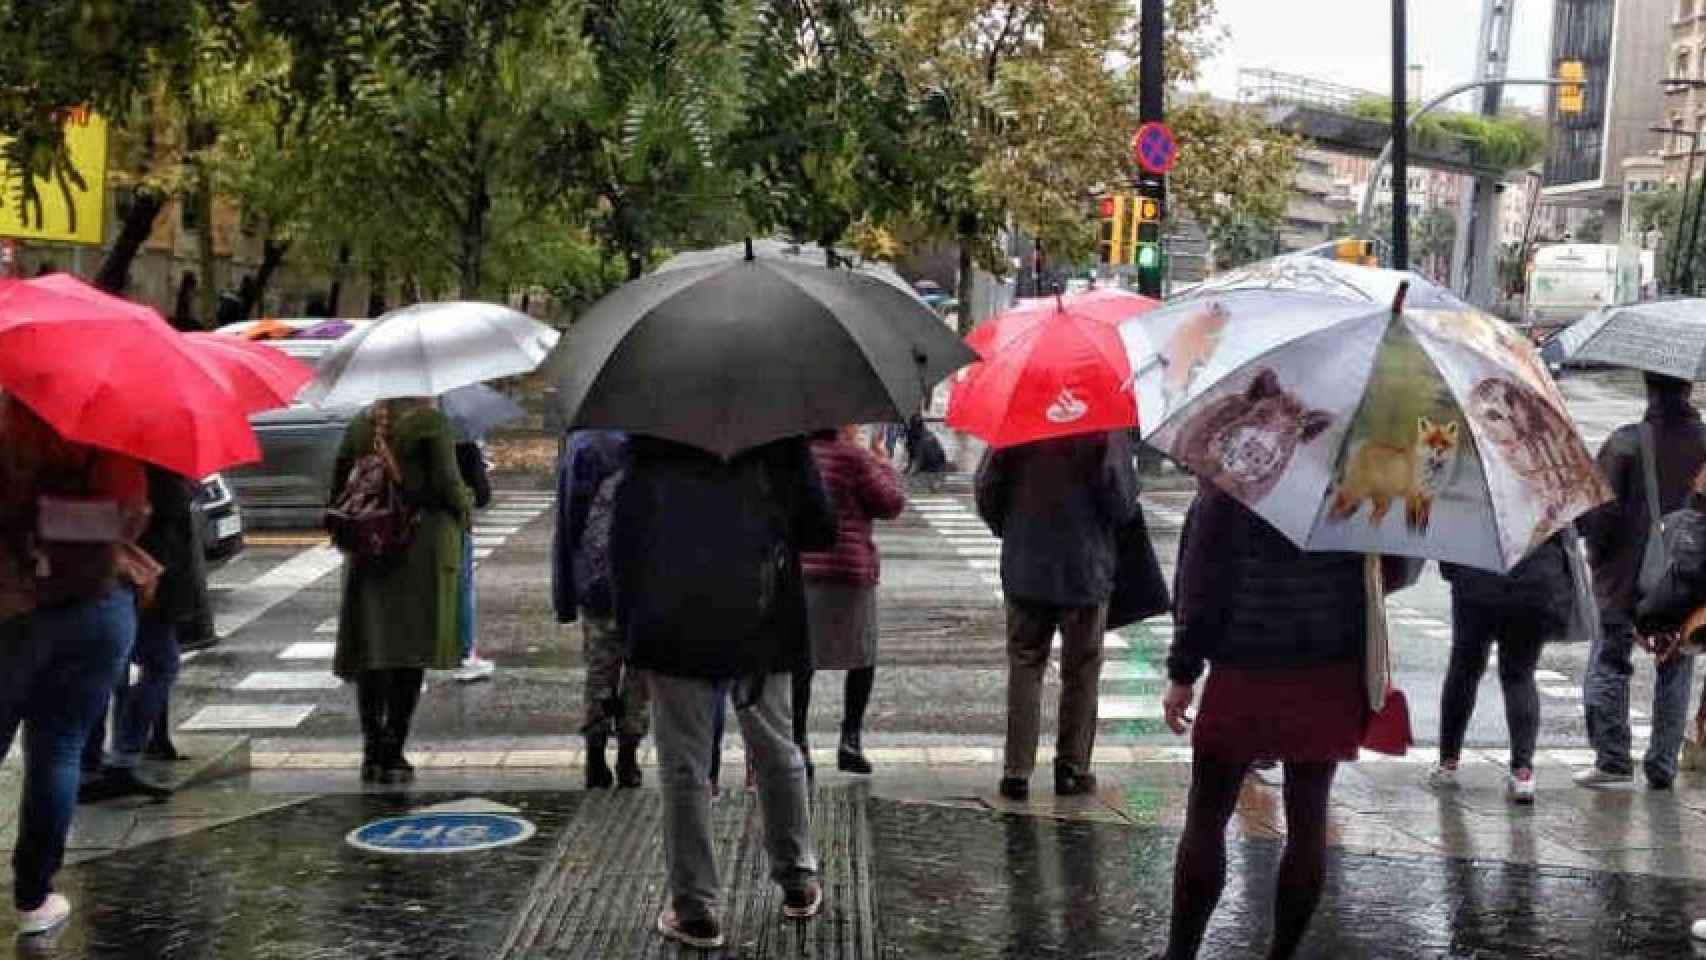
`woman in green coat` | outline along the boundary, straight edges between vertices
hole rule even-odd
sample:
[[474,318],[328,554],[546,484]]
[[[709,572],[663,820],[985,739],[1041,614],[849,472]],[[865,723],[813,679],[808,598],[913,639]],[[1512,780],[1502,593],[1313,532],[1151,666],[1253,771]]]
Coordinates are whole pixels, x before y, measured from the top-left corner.
[[343,439],[335,470],[332,497],[336,503],[357,459],[374,450],[376,435],[383,435],[398,465],[405,502],[419,510],[419,527],[404,552],[380,564],[347,562],[333,670],[338,677],[356,682],[364,744],[363,781],[409,783],[415,772],[402,754],[426,669],[453,669],[461,662],[457,624],[462,536],[470,521],[473,497],[459,476],[452,425],[429,399],[382,400],[353,421]]

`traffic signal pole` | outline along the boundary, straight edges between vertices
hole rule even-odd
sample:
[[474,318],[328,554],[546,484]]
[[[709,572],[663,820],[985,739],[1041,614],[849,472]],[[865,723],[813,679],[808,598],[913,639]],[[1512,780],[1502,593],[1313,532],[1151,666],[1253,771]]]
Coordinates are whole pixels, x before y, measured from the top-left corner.
[[1407,185],[1408,163],[1408,126],[1409,112],[1407,90],[1407,0],[1392,0],[1392,87],[1391,92],[1392,196],[1392,269],[1407,270],[1409,265],[1409,234]]
[[[1163,122],[1165,118],[1164,0],[1142,0],[1140,11],[1139,111],[1141,123]],[[1140,173],[1138,196],[1154,199],[1160,211],[1165,211],[1165,176]],[[1163,271],[1159,269],[1140,270],[1138,274],[1138,291],[1147,296],[1159,298],[1163,295]]]

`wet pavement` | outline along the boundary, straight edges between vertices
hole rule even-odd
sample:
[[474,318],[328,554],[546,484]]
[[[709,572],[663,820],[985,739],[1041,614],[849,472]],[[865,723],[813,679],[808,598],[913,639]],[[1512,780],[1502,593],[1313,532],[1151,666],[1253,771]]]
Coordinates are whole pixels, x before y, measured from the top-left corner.
[[[1112,816],[1099,804],[1065,804],[1053,815],[990,809],[974,801],[931,803],[875,797],[864,784],[819,789],[814,827],[825,861],[828,898],[823,916],[807,925],[784,921],[765,864],[751,797],[732,791],[717,808],[718,849],[725,876],[724,921],[731,947],[715,955],[679,950],[649,932],[664,895],[656,793],[502,792],[485,796],[538,826],[533,838],[506,848],[441,857],[365,853],[344,843],[348,831],[377,819],[467,798],[451,793],[370,794],[309,798],[190,835],[164,839],[66,867],[60,885],[79,907],[70,924],[50,941],[12,941],[9,914],[0,916],[0,937],[26,956],[113,958],[677,958],[1146,958],[1164,946],[1175,832]],[[1687,879],[1457,857],[1337,852],[1330,858],[1328,892],[1299,956],[1310,958],[1692,958],[1687,925],[1706,910],[1706,884]],[[1204,957],[1259,957],[1266,938],[1279,841],[1245,831],[1230,844],[1230,884],[1209,933]]]

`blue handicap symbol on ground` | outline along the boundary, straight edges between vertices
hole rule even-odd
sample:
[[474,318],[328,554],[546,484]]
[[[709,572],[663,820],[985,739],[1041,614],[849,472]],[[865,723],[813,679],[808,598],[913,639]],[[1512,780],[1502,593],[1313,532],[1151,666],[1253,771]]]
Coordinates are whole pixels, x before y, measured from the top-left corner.
[[486,813],[425,813],[379,820],[351,831],[345,839],[352,846],[365,851],[390,854],[448,854],[481,851],[523,842],[535,834],[535,824],[518,817]]

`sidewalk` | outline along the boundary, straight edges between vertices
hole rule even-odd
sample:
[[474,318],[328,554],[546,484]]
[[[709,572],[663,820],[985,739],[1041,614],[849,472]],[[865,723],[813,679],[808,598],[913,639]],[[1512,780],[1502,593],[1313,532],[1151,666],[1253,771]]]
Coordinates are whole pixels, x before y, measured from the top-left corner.
[[[350,771],[261,771],[190,788],[167,805],[117,804],[80,815],[76,856],[61,878],[79,910],[46,957],[700,957],[665,946],[648,930],[663,897],[655,791],[584,794],[575,768],[548,770],[426,770],[412,793],[363,790]],[[1164,943],[1174,844],[1182,817],[1188,766],[1174,762],[1103,764],[1100,795],[1057,801],[1039,776],[1031,804],[1013,805],[995,798],[993,764],[882,767],[870,782],[826,772],[817,793],[815,826],[823,854],[830,910],[806,927],[781,922],[766,872],[749,795],[731,788],[716,808],[731,956],[847,958],[1146,957]],[[1371,764],[1346,767],[1335,790],[1330,888],[1303,957],[1693,957],[1687,925],[1706,911],[1706,778],[1693,777],[1674,793],[1568,787],[1563,767],[1544,770],[1539,804],[1526,811],[1506,805],[1496,765],[1470,767],[1458,794],[1442,798],[1419,788],[1420,764]],[[470,796],[508,806],[539,828],[533,839],[504,849],[443,856],[385,856],[349,847],[344,835],[370,821]],[[1235,817],[1228,892],[1203,956],[1249,956],[1264,939],[1283,820],[1279,790],[1251,783]],[[10,914],[0,919],[0,938],[10,938]]]

